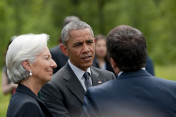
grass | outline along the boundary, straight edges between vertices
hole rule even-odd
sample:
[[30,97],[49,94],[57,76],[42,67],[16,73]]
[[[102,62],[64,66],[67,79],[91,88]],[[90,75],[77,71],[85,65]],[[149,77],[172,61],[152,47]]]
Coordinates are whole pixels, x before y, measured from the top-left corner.
[[[158,77],[164,78],[170,80],[175,80],[176,82],[176,73],[175,75],[176,69],[176,65],[165,66],[161,66],[157,65],[155,67],[155,75]],[[1,85],[0,87],[0,117],[5,117],[6,115],[7,110],[10,98],[10,95],[5,96],[2,94]],[[1,79],[2,73],[0,70],[0,84],[3,84],[1,83],[2,77]]]
[[155,75],[158,77],[170,80],[172,80],[176,81],[176,73],[175,75],[176,69],[176,65],[162,66],[157,66],[156,64],[155,69]]

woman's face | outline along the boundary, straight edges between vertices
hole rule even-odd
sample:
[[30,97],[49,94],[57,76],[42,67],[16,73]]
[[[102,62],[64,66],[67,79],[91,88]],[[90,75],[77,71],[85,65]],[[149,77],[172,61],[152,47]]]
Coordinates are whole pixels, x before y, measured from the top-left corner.
[[96,42],[96,46],[95,50],[96,54],[97,57],[102,58],[106,57],[107,54],[106,41],[107,40],[101,39],[97,41]]
[[49,82],[47,81],[51,80],[51,78],[53,74],[53,68],[56,68],[57,66],[53,59],[52,58],[49,50],[48,47],[45,47],[40,54],[36,57],[35,61],[31,64],[32,76],[39,80],[40,81],[44,83]]

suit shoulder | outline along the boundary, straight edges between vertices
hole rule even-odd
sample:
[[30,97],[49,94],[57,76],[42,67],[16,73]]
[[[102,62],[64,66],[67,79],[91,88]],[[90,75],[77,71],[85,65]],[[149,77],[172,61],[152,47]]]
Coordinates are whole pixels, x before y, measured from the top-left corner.
[[51,80],[54,79],[58,78],[56,79],[61,78],[62,78],[65,73],[68,69],[66,65],[65,65],[60,69],[53,75]]
[[170,87],[175,87],[176,89],[176,81],[170,80],[165,79],[156,77],[152,77],[152,79],[156,81],[158,83],[160,83],[160,85],[168,85]]
[[100,69],[92,66],[91,68],[100,73],[105,74],[114,74],[112,72],[105,70]]
[[27,107],[32,107],[30,106],[38,107],[39,105],[37,101],[37,100],[30,98],[31,99],[27,99],[23,101],[23,105]]
[[106,70],[98,69],[100,68],[91,67],[94,71],[98,73],[101,77],[109,79],[115,79],[116,77],[113,72],[111,72]]
[[116,88],[116,83],[117,85],[116,80],[111,80],[109,81],[108,81],[100,85],[94,86],[89,88],[87,92],[90,92],[88,93],[99,95],[100,94],[104,95],[106,93],[110,91],[112,91],[111,88],[114,89],[115,86]]
[[18,103],[18,102],[23,103],[36,103],[37,105],[37,100],[31,96],[27,95],[29,94],[18,92],[16,92],[12,97],[11,101],[12,100],[13,100]]
[[65,82],[64,78],[66,74],[67,75],[66,71],[67,72],[68,71],[68,67],[66,65],[64,66],[53,75],[51,79],[47,84],[60,85],[61,85]]
[[[11,105],[12,107],[18,109],[16,108],[20,109],[18,108],[24,109],[29,108],[29,109],[33,107],[35,108],[35,107],[39,108],[39,105],[36,99],[32,97],[27,94],[18,92],[16,92],[12,97],[10,101],[9,108],[11,108]],[[14,106],[12,106],[13,104]]]
[[[27,117],[42,116],[43,116],[40,105],[39,105],[35,99],[29,98],[25,99],[27,98],[22,99],[24,98],[19,98],[20,101],[12,102],[11,103],[13,104],[10,104],[8,109],[7,116],[7,117],[10,116],[8,117],[12,116],[25,117],[23,116]],[[15,111],[14,109],[15,107]]]

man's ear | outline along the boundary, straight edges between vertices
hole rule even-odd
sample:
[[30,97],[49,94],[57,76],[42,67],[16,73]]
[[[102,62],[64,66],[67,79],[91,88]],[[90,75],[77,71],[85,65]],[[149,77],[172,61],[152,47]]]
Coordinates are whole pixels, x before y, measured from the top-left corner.
[[113,58],[111,56],[110,61],[111,65],[113,69],[116,74],[119,74],[120,70],[117,65]]
[[23,62],[22,60],[22,64],[23,68],[27,70],[27,71],[31,71],[31,66],[28,60],[24,60]]
[[116,64],[113,58],[111,56],[110,61],[112,68],[115,68],[116,66]]
[[94,41],[96,45],[96,39],[94,37]]
[[68,56],[67,47],[65,45],[61,44],[60,47],[60,48],[64,55]]

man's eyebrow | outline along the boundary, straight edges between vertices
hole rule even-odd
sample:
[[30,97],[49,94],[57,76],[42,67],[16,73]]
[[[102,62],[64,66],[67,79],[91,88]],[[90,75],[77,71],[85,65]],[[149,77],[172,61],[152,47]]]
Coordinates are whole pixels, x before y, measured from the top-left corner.
[[90,39],[85,42],[93,42],[95,40],[92,39]]
[[80,45],[84,42],[76,42],[72,45],[74,46],[76,45]]

